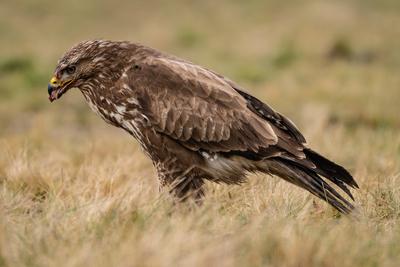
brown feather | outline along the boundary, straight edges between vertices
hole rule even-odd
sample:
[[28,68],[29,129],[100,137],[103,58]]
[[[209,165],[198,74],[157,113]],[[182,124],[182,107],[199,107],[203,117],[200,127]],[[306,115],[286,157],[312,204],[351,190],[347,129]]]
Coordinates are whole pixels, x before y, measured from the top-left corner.
[[[107,122],[125,130],[137,139],[145,152],[152,160],[156,168],[162,185],[169,185],[176,196],[185,200],[190,193],[198,201],[204,194],[203,187],[204,179],[231,184],[236,184],[246,181],[246,173],[258,171],[277,175],[326,201],[341,212],[348,213],[354,207],[323,179],[329,180],[345,192],[349,197],[353,198],[348,187],[359,187],[348,171],[306,147],[306,139],[291,121],[255,97],[247,93],[232,81],[208,69],[178,58],[141,45],[128,42],[119,42],[95,40],[79,43],[63,56],[55,70],[55,76],[59,77],[67,66],[74,65],[79,72],[68,86],[79,88],[92,109]],[[63,88],[62,94],[66,92],[70,88]]]
[[[278,139],[271,126],[265,122],[247,108],[246,100],[226,83],[211,73],[206,76],[207,70],[197,66],[174,61],[168,61],[167,59],[147,58],[145,62],[141,64],[142,68],[140,73],[128,73],[129,81],[129,86],[140,99],[147,97],[150,104],[147,109],[141,111],[148,116],[154,128],[159,132],[167,135],[184,145],[188,140],[190,149],[198,150],[202,148],[203,143],[212,142],[206,146],[214,152],[226,151],[218,148],[220,141],[229,143],[231,150],[251,150],[256,152],[261,148],[265,148],[276,143]],[[179,123],[181,117],[189,117],[184,126]],[[196,80],[199,73],[203,73],[202,80]],[[179,98],[180,106],[165,103],[177,103]],[[182,128],[183,138],[177,134]],[[214,77],[216,81],[209,79]],[[196,85],[190,89],[190,85]],[[158,105],[161,101],[164,105]],[[148,92],[144,95],[142,91]]]

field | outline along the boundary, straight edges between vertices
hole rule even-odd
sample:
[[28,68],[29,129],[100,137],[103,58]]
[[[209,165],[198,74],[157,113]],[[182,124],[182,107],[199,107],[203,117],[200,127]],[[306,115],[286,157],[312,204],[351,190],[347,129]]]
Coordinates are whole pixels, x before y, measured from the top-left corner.
[[[251,1],[94,1],[4,0],[0,7],[0,266],[282,266],[400,266],[400,2],[395,0]],[[188,204],[175,206],[167,194],[159,193],[156,174],[151,163],[143,154],[134,139],[122,131],[106,124],[92,113],[78,90],[72,90],[59,101],[49,104],[47,97],[47,83],[60,56],[77,41],[94,38],[121,39],[143,43],[208,67],[235,80],[253,94],[292,119],[305,135],[311,147],[348,168],[361,186],[355,193],[357,211],[351,216],[342,216],[320,200],[276,177],[250,175],[249,182],[241,186],[207,184],[207,198],[201,208]]]

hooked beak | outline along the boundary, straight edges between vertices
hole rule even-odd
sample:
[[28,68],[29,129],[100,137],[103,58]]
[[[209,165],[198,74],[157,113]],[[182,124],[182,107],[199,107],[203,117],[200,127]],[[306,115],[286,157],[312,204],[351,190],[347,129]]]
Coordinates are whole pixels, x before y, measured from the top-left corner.
[[48,90],[49,98],[50,102],[54,102],[53,101],[60,98],[68,89],[67,87],[71,84],[73,80],[64,81],[64,82],[59,80],[58,78],[54,76],[50,81],[48,85]]

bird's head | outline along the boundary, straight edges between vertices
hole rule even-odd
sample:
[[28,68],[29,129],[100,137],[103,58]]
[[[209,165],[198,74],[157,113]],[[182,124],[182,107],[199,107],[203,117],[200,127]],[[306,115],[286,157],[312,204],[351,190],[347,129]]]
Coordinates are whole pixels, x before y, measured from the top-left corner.
[[118,69],[123,59],[123,55],[130,43],[122,42],[117,42],[101,40],[91,40],[82,42],[76,45],[66,52],[58,62],[53,75],[48,85],[49,100],[52,102],[57,99],[58,99],[70,89],[75,87],[80,88],[89,81],[100,77],[114,78],[118,73]]

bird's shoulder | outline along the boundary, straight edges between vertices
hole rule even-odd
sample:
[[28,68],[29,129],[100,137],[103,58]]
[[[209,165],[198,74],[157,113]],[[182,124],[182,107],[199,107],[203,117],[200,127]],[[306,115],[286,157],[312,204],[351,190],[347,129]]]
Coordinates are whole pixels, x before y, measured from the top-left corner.
[[188,87],[182,89],[190,89],[190,93],[208,97],[213,94],[215,95],[215,101],[230,102],[231,105],[236,104],[238,108],[244,105],[257,115],[272,124],[280,130],[287,134],[293,139],[301,144],[305,144],[306,140],[295,124],[285,116],[276,111],[271,107],[250,94],[233,81],[211,70],[174,56],[163,53],[153,49],[148,50],[144,49],[142,54],[143,64],[152,66],[150,73],[156,74],[152,72],[157,71],[158,78],[167,75],[169,79],[157,79],[153,82],[173,83],[180,82],[189,83]]
[[267,147],[277,142],[277,138],[271,126],[247,108],[247,101],[223,79],[211,71],[195,64],[172,57],[151,53],[151,56],[135,58],[126,74],[124,86],[134,92],[141,111],[148,117],[151,124],[157,131],[183,143],[188,147],[195,150],[204,149],[211,151],[249,150],[256,151],[262,147]]

